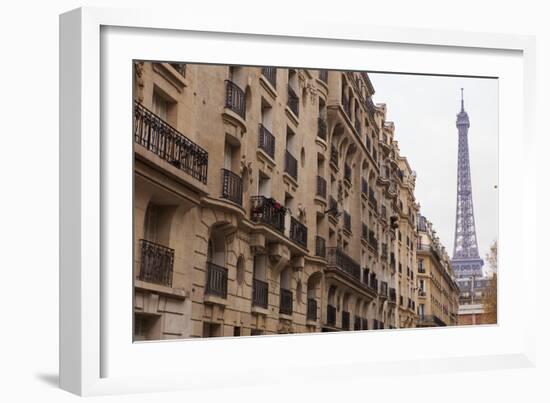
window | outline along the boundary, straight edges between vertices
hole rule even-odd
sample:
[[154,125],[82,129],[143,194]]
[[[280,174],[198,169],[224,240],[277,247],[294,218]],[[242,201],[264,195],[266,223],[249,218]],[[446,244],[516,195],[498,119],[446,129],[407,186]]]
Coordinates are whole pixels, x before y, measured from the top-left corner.
[[167,118],[168,104],[166,100],[162,98],[159,94],[155,92],[153,95],[153,112],[158,116],[166,122]]

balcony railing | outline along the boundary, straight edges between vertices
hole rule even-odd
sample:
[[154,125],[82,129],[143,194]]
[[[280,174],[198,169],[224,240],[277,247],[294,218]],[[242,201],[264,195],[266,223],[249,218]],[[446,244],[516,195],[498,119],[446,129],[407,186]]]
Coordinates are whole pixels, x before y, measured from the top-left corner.
[[360,272],[361,271],[360,264],[346,254],[340,249],[336,247],[327,248],[328,267],[329,266],[335,267],[348,274],[360,281],[361,277]]
[[315,241],[315,254],[316,256],[326,258],[326,243],[325,239],[319,236],[316,236]]
[[258,306],[267,309],[268,305],[268,283],[257,279],[253,279],[252,303],[254,306]]
[[255,222],[259,222],[267,225],[281,232],[284,232],[286,208],[272,198],[268,198],[264,196],[251,196],[251,220]]
[[136,101],[134,105],[134,141],[147,149],[177,168],[196,179],[206,184],[207,180],[208,160],[208,152],[190,140],[152,112]]
[[319,70],[319,79],[325,83],[328,83],[328,71],[326,70]]
[[338,167],[339,159],[338,151],[335,145],[331,145],[331,148],[330,161]]
[[290,109],[294,114],[297,118],[299,115],[299,99],[298,97],[291,86],[289,84],[288,89],[288,95],[287,104]]
[[423,266],[419,266],[418,268],[418,272],[422,274],[425,274],[426,272],[425,268]]
[[276,88],[276,77],[277,69],[274,67],[263,67],[262,70],[262,74],[272,86],[274,88]]
[[361,192],[366,195],[368,195],[368,183],[366,179],[365,178],[361,178]]
[[318,320],[317,319],[317,303],[316,299],[312,298],[308,298],[307,301],[307,320],[314,321]]
[[344,211],[343,215],[344,225],[344,229],[345,229],[350,232],[351,232],[351,217],[349,213],[345,211]]
[[172,279],[174,258],[174,249],[142,239],[141,238],[140,243],[141,254],[140,271],[138,279],[142,281],[164,285],[171,287],[172,283]]
[[327,325],[331,326],[335,326],[336,324],[336,307],[332,305],[328,304],[327,307]]
[[273,159],[275,154],[275,138],[273,134],[264,126],[260,123],[259,128],[258,143],[258,147],[265,152]]
[[296,180],[297,180],[298,170],[298,165],[297,161],[287,149],[285,152],[285,172],[289,174],[290,176]]
[[362,237],[363,239],[368,241],[368,227],[367,225],[363,223],[362,226]]
[[342,311],[342,329],[345,330],[349,330],[350,326],[350,313],[347,311]]
[[318,127],[317,136],[322,139],[325,140],[326,140],[327,132],[327,125],[325,120],[319,117],[318,120]]
[[351,167],[346,163],[344,166],[344,179],[345,179],[350,182],[351,182]]
[[356,315],[354,317],[354,330],[361,330],[361,317],[360,317]]
[[215,264],[211,262],[207,262],[207,275],[206,288],[205,293],[210,295],[214,295],[223,298],[227,298],[227,290],[228,270],[224,267]]
[[317,178],[316,196],[319,196],[323,198],[326,198],[327,185],[326,181],[323,177],[318,175]]
[[292,315],[293,309],[293,296],[292,291],[282,288],[280,290],[280,306],[279,313],[287,315]]
[[229,170],[225,169],[221,169],[222,180],[222,184],[221,197],[242,206],[242,181],[241,177]]
[[299,221],[294,217],[291,217],[290,224],[290,239],[294,241],[299,244],[305,248],[307,248],[307,227]]
[[226,80],[226,90],[225,107],[231,110],[236,113],[244,119],[246,119],[246,101],[245,92],[236,84],[229,80]]

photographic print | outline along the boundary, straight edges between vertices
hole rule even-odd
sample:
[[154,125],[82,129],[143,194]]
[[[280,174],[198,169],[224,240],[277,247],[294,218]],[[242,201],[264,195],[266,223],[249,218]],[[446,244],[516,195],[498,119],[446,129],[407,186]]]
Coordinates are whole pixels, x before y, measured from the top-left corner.
[[461,77],[283,67],[223,65],[154,61],[133,61],[134,240],[133,298],[134,341],[413,328],[497,324],[498,176],[498,79],[494,77]]

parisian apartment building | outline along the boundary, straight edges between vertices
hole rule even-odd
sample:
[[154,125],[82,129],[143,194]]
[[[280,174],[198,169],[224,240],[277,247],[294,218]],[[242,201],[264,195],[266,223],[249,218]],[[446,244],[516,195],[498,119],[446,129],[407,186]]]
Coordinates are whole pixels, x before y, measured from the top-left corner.
[[460,288],[453,274],[450,258],[445,248],[440,241],[432,224],[426,217],[419,215],[417,226],[418,231],[417,242],[418,301],[418,320],[417,327],[454,326],[460,322],[458,317]]
[[[419,207],[414,195],[416,175],[400,152],[393,123],[386,120],[386,105],[373,103],[374,88],[366,72],[148,62],[134,62],[133,134],[134,138],[134,232],[135,236],[134,297],[135,340],[383,329],[416,327],[420,317],[423,321],[431,315],[446,324],[455,324],[455,290],[447,281],[448,260],[437,253],[437,242],[418,230]],[[423,278],[426,295],[418,295],[418,278]],[[422,259],[426,273],[419,272],[417,262]]]

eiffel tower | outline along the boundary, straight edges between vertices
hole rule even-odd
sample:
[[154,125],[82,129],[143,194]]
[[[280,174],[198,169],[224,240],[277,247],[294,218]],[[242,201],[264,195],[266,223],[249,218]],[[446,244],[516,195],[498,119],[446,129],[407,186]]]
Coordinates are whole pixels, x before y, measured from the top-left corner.
[[470,125],[469,117],[464,108],[463,88],[461,88],[461,110],[457,115],[456,125],[458,130],[458,153],[457,176],[457,193],[454,250],[451,264],[456,277],[461,278],[473,276],[478,277],[482,277],[482,267],[484,263],[479,255],[475,224],[472,194],[471,175],[469,157],[468,132]]

